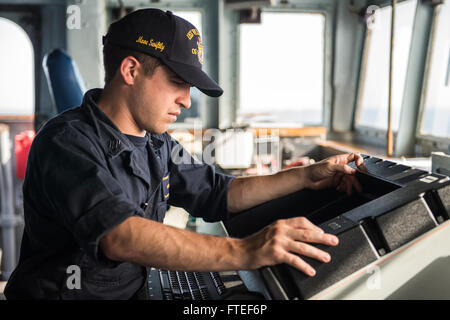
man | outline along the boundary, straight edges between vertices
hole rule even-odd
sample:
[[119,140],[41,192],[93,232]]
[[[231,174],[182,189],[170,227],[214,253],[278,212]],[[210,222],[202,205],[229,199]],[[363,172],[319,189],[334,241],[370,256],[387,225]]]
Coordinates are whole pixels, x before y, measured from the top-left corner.
[[[191,214],[212,221],[225,220],[232,214],[304,188],[317,189],[334,186],[351,192],[352,187],[359,187],[347,162],[355,161],[358,166],[362,163],[361,157],[354,154],[337,156],[310,166],[292,168],[269,176],[238,178],[216,173],[213,166],[172,161],[174,156],[191,157],[165,132],[182,110],[190,107],[190,87],[195,86],[204,93],[216,97],[222,94],[221,88],[201,70],[203,48],[199,33],[192,24],[170,13],[150,8],[134,12],[111,25],[104,39],[105,88],[88,91],[81,106],[68,111],[48,121],[36,136],[30,151],[24,187],[25,228],[19,264],[9,280],[5,293],[7,298],[67,299],[116,299],[145,298],[146,267],[202,271],[252,269],[285,262],[312,276],[316,273],[299,255],[311,257],[324,262],[331,261],[328,254],[307,243],[337,245],[339,239],[324,232],[303,217],[278,221],[248,238],[238,239],[198,234],[162,224],[168,204],[183,207]],[[68,278],[78,267],[79,285],[69,285]]]

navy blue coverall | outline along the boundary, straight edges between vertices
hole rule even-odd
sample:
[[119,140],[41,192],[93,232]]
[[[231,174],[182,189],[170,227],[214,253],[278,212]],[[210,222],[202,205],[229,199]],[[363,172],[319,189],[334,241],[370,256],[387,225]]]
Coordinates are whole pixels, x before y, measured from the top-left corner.
[[[192,215],[213,222],[227,219],[227,192],[233,177],[216,172],[213,166],[193,161],[192,157],[167,133],[159,134],[147,134],[146,153],[136,146],[136,142],[123,134],[96,104],[102,89],[92,89],[86,93],[81,106],[67,111],[49,120],[37,134],[30,149],[23,189],[25,224],[19,262],[7,284],[5,295],[7,299],[130,299],[144,286],[148,269],[142,266],[128,262],[113,261],[105,257],[99,248],[99,239],[130,216],[139,216],[162,222],[168,205],[183,207]],[[67,287],[68,269],[72,265],[80,267],[81,289]]]

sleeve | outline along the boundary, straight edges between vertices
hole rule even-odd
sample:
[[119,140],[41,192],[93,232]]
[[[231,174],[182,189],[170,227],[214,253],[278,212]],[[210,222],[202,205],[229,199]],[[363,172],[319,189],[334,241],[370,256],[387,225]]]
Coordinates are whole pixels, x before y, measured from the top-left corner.
[[176,140],[170,138],[170,188],[171,196],[169,200],[169,204],[183,208],[189,212],[192,216],[201,217],[208,222],[214,222],[228,219],[229,215],[227,208],[227,197],[230,184],[235,177],[228,175],[216,172],[215,167],[199,161],[193,158]]
[[105,156],[99,146],[94,144],[87,136],[76,130],[68,127],[54,135],[46,134],[41,138],[32,157],[36,159],[38,166],[35,170],[40,186],[48,205],[52,209],[50,218],[66,228],[72,234],[79,246],[83,248],[97,261],[104,256],[99,256],[99,241],[103,235],[121,223],[127,218],[136,214],[143,214],[141,209],[129,200],[121,188],[120,182],[115,179],[107,168]]

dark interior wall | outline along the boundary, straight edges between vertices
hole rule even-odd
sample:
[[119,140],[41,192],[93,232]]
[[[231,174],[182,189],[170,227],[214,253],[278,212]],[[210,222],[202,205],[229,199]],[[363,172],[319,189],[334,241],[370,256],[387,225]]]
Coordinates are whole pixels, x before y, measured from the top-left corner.
[[[55,5],[44,5],[41,7],[42,25],[42,50],[40,59],[38,62],[41,69],[42,67],[42,62],[45,54],[46,54],[52,50],[58,48],[66,50],[67,48],[66,33],[66,8],[64,4],[60,5]],[[39,103],[39,114],[42,118],[44,120],[55,115],[56,113],[56,108],[52,100],[51,100],[46,78],[43,72],[40,73],[41,92],[42,94]]]

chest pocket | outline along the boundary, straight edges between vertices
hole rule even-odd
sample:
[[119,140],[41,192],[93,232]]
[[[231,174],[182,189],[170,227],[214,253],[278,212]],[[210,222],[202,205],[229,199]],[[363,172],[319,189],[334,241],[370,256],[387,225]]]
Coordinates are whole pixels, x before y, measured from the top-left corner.
[[166,173],[163,177],[161,183],[161,200],[165,202],[167,202],[170,196],[170,173]]

